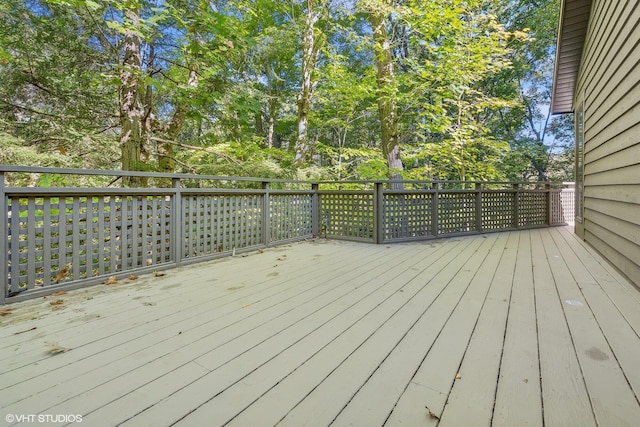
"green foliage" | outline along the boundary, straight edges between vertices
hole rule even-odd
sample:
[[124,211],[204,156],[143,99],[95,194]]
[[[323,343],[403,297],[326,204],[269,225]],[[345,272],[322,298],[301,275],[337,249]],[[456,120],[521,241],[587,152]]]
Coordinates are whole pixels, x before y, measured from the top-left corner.
[[[434,0],[327,2],[313,34],[320,43],[309,115],[310,164],[298,170],[294,168],[297,104],[301,78],[301,35],[307,3],[302,1],[244,0],[168,0],[160,3],[147,0],[4,0],[0,6],[0,146],[0,163],[109,169],[121,168],[122,124],[120,114],[122,72],[131,71],[138,77],[137,98],[144,123],[139,169],[229,175],[325,179],[384,179],[390,171],[382,154],[377,95],[390,98],[397,107],[399,141],[405,177],[425,179],[571,179],[571,122],[565,118],[550,118],[546,115],[559,0]],[[373,10],[383,11],[393,53],[393,81],[378,93],[371,29],[366,13]],[[141,67],[135,71],[123,68],[123,45],[127,31],[141,36]],[[139,26],[123,18],[132,10],[140,10]],[[51,178],[40,176],[40,185],[50,185]]]

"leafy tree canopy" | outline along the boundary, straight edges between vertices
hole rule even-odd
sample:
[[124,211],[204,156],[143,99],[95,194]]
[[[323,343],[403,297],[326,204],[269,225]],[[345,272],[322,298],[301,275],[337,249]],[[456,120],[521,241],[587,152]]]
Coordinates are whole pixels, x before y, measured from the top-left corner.
[[[0,6],[0,146],[0,163],[71,167],[326,179],[377,179],[398,175],[415,179],[506,180],[571,180],[572,118],[548,115],[559,0],[360,0],[353,2],[334,0],[36,0],[4,0]],[[143,181],[126,181],[124,185],[149,185]]]

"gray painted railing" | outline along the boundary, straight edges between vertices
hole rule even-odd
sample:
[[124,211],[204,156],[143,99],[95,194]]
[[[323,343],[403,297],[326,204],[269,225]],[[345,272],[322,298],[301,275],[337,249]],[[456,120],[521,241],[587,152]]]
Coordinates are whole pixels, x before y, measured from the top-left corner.
[[573,225],[575,222],[575,182],[564,182],[562,187],[561,194],[561,202],[565,221],[569,224]]
[[[111,276],[120,278],[169,268],[319,235],[334,238],[375,243],[387,243],[564,224],[561,190],[544,183],[482,183],[406,181],[392,185],[388,182],[312,182],[189,175],[17,167],[0,165],[0,255],[0,279],[4,284],[4,292],[0,293],[0,303],[19,301],[60,290],[101,283]],[[141,176],[151,179],[171,180],[173,188],[58,187],[54,188],[6,186],[8,176],[26,173],[108,177]],[[194,182],[203,187],[212,183],[215,188],[191,188]],[[232,184],[236,188],[218,188]]]

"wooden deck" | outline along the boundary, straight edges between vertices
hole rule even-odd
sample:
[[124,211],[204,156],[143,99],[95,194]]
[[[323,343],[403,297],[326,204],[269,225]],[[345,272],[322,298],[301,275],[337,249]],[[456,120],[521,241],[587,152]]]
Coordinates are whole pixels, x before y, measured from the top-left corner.
[[[424,426],[637,426],[640,419],[640,293],[566,228],[552,228],[386,246],[321,240],[298,243],[226,259],[170,270],[162,277],[147,276],[0,308],[14,309],[0,319],[0,425],[13,416],[41,414],[56,416],[82,415],[82,425],[282,426]],[[57,346],[70,350],[52,355]]]

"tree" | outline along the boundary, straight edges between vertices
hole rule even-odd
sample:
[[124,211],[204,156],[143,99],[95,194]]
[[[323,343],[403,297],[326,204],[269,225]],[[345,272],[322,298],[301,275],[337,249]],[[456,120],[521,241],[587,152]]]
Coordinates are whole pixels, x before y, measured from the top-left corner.
[[[0,6],[0,17],[5,24],[0,30],[0,126],[9,161],[21,161],[33,153],[44,165],[172,172],[178,171],[275,177],[463,179],[558,179],[566,174],[570,122],[547,116],[551,50],[558,0],[410,0],[362,0],[358,2],[248,0],[5,0]],[[123,185],[145,185],[145,181],[125,179]],[[153,185],[170,185],[165,181],[152,181]]]
[[[505,170],[509,179],[520,180],[568,180],[570,176],[563,165],[567,160],[567,148],[573,145],[573,126],[571,121],[559,116],[554,117],[550,116],[550,109],[554,53],[560,4],[559,0],[511,0],[505,2],[497,13],[507,28],[513,31],[527,29],[531,37],[525,40],[512,40],[510,57],[513,67],[500,75],[500,84],[496,85],[496,90],[511,90],[516,93],[520,101],[518,107],[503,110],[498,119],[492,123],[493,132],[510,141],[511,150],[505,162]],[[506,82],[513,86],[508,89]]]
[[321,17],[326,6],[321,0],[320,4],[316,3],[317,0],[306,0],[307,5],[304,22],[302,29],[301,74],[301,86],[297,101],[298,107],[298,117],[297,122],[298,134],[295,146],[296,154],[294,165],[299,169],[309,158],[310,149],[308,138],[308,117],[315,84],[315,80],[313,76],[316,66],[317,60],[325,40],[322,33],[317,28],[317,24]]
[[490,124],[493,116],[500,110],[515,107],[516,101],[507,93],[496,93],[491,90],[491,84],[499,73],[510,68],[508,41],[527,37],[523,32],[507,32],[488,9],[489,3],[485,1],[451,1],[446,3],[429,0],[415,0],[407,3],[402,10],[404,46],[397,60],[404,71],[403,81],[405,105],[403,117],[414,131],[413,148],[409,156],[415,166],[409,173],[410,177],[469,180],[493,180],[501,178],[500,170],[495,167],[508,148],[506,141],[491,132]]
[[400,153],[400,148],[398,136],[398,120],[396,100],[396,91],[394,75],[394,65],[391,41],[387,33],[388,20],[393,7],[388,1],[368,0],[363,0],[363,7],[367,11],[372,30],[374,55],[377,72],[377,98],[382,154],[388,166],[388,178],[393,179],[398,179],[403,169]]

